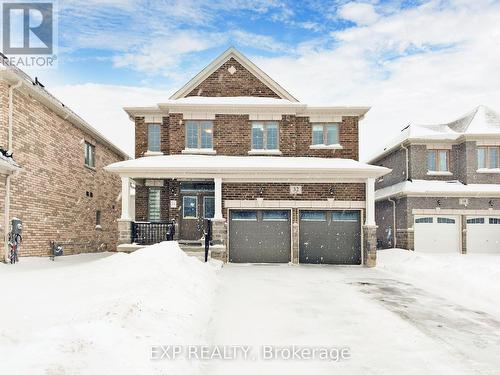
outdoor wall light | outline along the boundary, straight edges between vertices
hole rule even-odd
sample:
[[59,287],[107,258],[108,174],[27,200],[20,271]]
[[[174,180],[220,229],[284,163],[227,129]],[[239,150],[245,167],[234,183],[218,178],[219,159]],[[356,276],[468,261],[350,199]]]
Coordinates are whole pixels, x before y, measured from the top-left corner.
[[258,189],[257,194],[260,196],[262,196],[264,192],[264,190],[262,186],[261,185]]
[[441,200],[438,199],[437,202],[436,201],[438,207],[441,206]]
[[491,208],[494,207],[494,203],[493,200],[490,200],[488,203]]
[[329,192],[330,195],[334,195],[335,193],[334,187],[332,187],[334,186],[330,187]]

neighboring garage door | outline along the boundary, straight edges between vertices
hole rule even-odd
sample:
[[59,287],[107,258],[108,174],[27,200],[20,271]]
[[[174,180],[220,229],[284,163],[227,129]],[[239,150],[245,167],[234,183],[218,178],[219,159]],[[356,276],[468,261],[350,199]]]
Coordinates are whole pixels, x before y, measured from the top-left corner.
[[317,210],[312,211],[300,211],[299,244],[299,259],[300,263],[324,264],[361,264],[361,219],[359,210]]
[[229,227],[230,231],[229,238],[229,261],[236,263],[288,263],[291,259],[291,219],[289,210],[231,210]]
[[461,238],[460,221],[459,216],[437,215],[415,215],[414,230],[414,237],[415,251],[428,252],[434,253],[457,252],[461,252]]
[[496,253],[500,254],[500,217],[470,216],[467,219],[467,253]]

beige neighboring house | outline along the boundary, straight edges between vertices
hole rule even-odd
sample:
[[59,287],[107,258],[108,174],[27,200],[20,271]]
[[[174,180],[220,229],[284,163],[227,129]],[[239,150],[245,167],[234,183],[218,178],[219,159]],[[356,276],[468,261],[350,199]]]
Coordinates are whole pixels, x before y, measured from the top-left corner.
[[[128,159],[127,155],[81,118],[47,91],[39,81],[30,77],[20,70],[0,60],[0,148],[13,152],[13,158],[22,168],[9,176],[10,188],[6,178],[0,178],[0,238],[5,239],[11,219],[15,217],[23,220],[23,240],[20,251],[20,256],[48,256],[51,252],[50,241],[63,245],[65,254],[94,251],[111,250],[116,249],[117,221],[121,210],[117,202],[122,187],[119,177],[102,169],[105,165]],[[0,174],[12,173],[18,166],[4,159],[0,163]],[[4,198],[10,196],[10,202]]]

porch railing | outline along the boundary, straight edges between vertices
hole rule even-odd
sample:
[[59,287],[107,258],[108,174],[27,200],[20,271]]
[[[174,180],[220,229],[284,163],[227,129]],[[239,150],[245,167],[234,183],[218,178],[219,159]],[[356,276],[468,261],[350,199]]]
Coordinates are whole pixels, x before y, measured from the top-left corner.
[[175,226],[173,222],[163,222],[159,223],[147,222],[132,222],[132,242],[141,245],[149,245],[157,243],[164,241],[172,241],[175,233]]

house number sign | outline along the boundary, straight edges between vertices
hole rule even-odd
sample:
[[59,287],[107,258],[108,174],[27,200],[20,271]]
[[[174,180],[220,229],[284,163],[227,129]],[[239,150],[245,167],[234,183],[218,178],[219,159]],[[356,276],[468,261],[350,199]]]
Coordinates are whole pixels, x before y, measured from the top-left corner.
[[293,195],[298,195],[302,194],[302,186],[300,185],[290,185],[290,194]]

